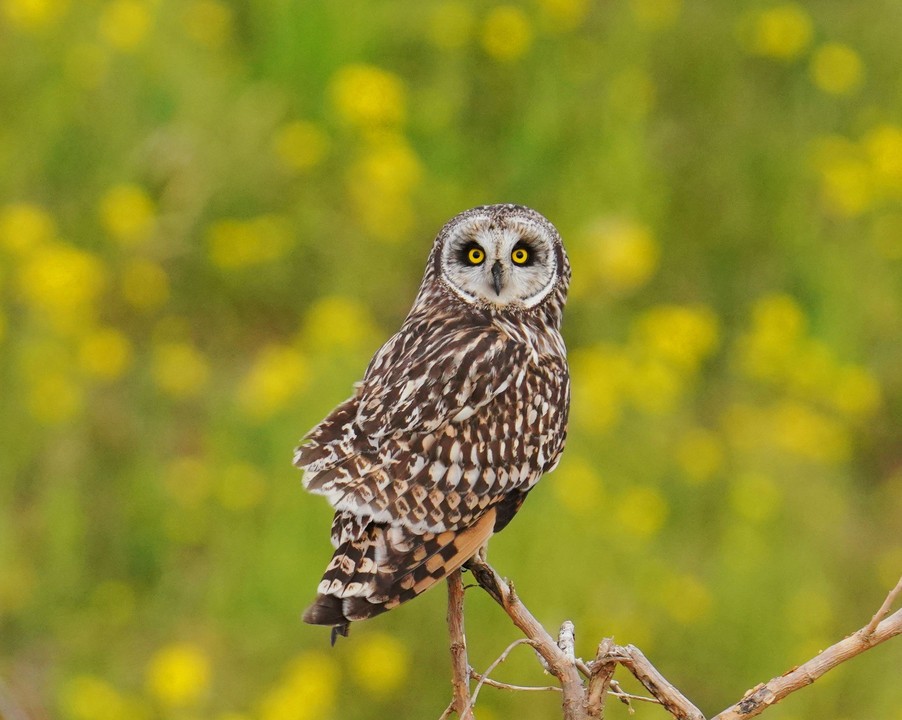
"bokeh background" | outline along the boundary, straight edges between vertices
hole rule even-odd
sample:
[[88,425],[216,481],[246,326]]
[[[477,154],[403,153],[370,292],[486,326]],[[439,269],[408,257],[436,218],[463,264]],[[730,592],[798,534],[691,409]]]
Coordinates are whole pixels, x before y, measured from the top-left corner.
[[[574,619],[580,653],[589,658],[604,635],[637,645],[708,714],[865,624],[902,571],[902,92],[899,50],[902,5],[895,0],[782,2],[646,0],[423,1],[1,0],[0,19],[0,712],[3,718],[281,720],[439,716],[450,697],[443,589],[359,627],[331,650],[327,631],[299,622],[330,554],[327,504],[304,493],[290,459],[297,440],[350,391],[375,349],[398,327],[412,301],[433,236],[447,218],[472,205],[508,201],[533,205],[558,225],[571,255],[575,275],[565,323],[574,379],[571,439],[561,468],[538,486],[512,526],[492,542],[490,558],[549,629]],[[767,714],[772,718],[902,718],[902,642],[892,642],[856,659]],[[518,633],[483,593],[471,591],[467,619],[473,665],[485,668]],[[512,694],[485,688],[478,703],[479,718],[555,718],[559,696]],[[546,684],[533,657],[521,647],[496,674],[510,682]],[[664,718],[663,710],[639,705],[637,718]]]

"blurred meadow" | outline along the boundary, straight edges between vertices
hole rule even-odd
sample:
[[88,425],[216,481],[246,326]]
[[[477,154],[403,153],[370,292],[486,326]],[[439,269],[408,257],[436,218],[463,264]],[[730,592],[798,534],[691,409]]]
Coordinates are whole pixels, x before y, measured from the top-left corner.
[[[571,617],[584,657],[604,635],[635,644],[708,714],[865,624],[902,571],[902,5],[897,1],[549,0],[504,4],[471,1],[0,0],[0,714],[5,720],[437,718],[450,698],[444,588],[359,627],[331,650],[327,630],[299,622],[330,554],[328,506],[303,491],[290,459],[297,440],[349,392],[376,348],[399,326],[414,296],[433,237],[447,218],[472,205],[509,201],[532,205],[559,226],[573,262],[574,280],[564,326],[574,377],[571,438],[560,469],[538,486],[513,524],[493,541],[489,558],[550,630]],[[896,640],[848,663],[767,713],[767,718],[902,718],[902,641]],[[466,608],[471,662],[484,669],[518,633],[485,594],[472,590]],[[480,720],[559,717],[559,697],[483,689],[477,709]],[[521,647],[495,675],[511,682],[545,684],[534,658]],[[665,718],[663,710],[641,705],[636,718]],[[627,709],[611,701],[609,717],[627,718]]]

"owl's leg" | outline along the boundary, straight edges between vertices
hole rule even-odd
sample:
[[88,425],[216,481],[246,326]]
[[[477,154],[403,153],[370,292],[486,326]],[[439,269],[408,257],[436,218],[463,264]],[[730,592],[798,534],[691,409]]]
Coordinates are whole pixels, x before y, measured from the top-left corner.
[[487,562],[488,538],[478,549],[475,555],[476,558],[482,562]]

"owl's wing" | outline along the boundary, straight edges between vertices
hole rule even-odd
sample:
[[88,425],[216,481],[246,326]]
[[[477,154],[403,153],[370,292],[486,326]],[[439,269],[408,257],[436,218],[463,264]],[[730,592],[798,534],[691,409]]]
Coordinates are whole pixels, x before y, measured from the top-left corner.
[[513,341],[502,333],[470,328],[457,332],[450,343],[416,336],[408,346],[403,336],[377,354],[357,395],[341,405],[313,431],[297,454],[296,464],[305,469],[305,484],[310,491],[325,495],[336,510],[368,516],[378,522],[400,523],[417,532],[440,532],[465,526],[512,491],[530,489],[542,474],[554,468],[564,442],[570,385],[563,357],[537,355],[528,344]]
[[375,356],[365,376],[362,396],[357,411],[356,423],[364,434],[375,442],[402,433],[429,434],[451,422],[458,422],[475,413],[499,396],[514,382],[522,381],[532,352],[526,344],[517,342],[490,326],[475,326],[424,335],[402,333]]
[[[416,436],[432,433],[468,408],[475,410],[506,389],[508,382],[488,377],[496,357],[505,351],[505,344],[499,335],[472,328],[452,333],[420,334],[403,328],[376,353],[354,395],[336,408],[320,423],[309,432],[295,454],[295,465],[305,471],[304,484],[314,493],[325,480],[314,482],[317,474],[346,465],[356,457],[369,458],[366,466],[372,465],[372,457],[391,447],[390,437],[404,434]],[[508,367],[522,361],[523,350],[507,347]]]

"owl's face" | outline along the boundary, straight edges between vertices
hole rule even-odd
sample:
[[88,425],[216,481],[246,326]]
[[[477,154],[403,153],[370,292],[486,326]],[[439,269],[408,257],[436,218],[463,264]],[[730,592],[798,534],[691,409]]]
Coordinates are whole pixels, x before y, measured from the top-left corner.
[[466,302],[504,308],[532,308],[549,295],[565,272],[566,257],[559,237],[555,229],[543,216],[528,208],[512,205],[496,205],[467,211],[456,217],[445,227],[439,260],[440,278],[456,294]]

